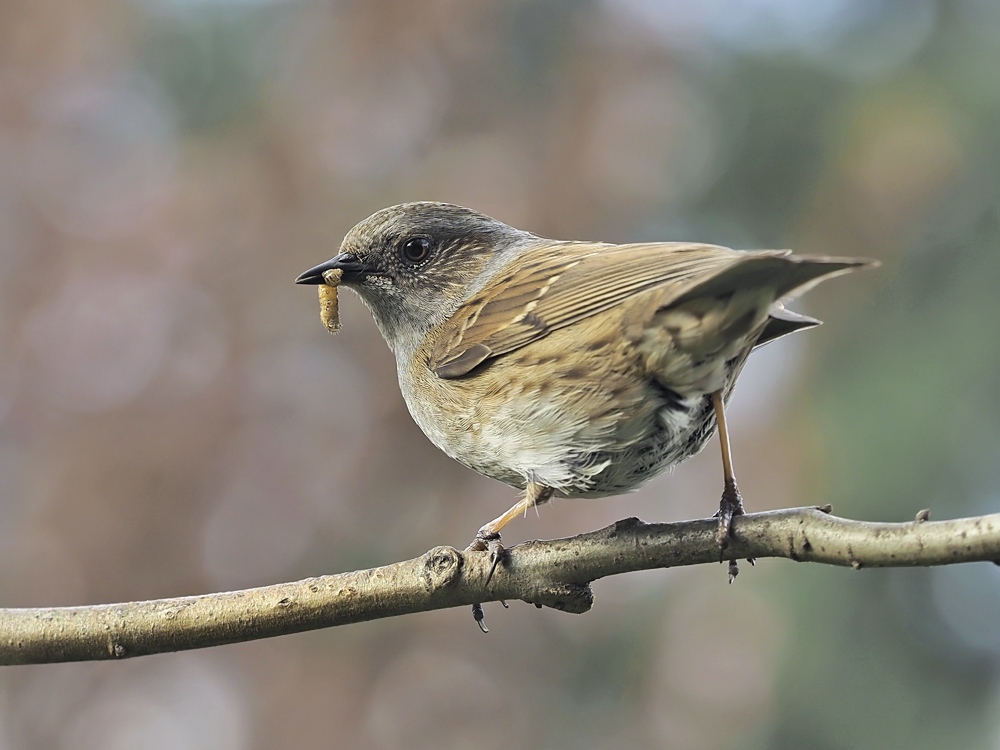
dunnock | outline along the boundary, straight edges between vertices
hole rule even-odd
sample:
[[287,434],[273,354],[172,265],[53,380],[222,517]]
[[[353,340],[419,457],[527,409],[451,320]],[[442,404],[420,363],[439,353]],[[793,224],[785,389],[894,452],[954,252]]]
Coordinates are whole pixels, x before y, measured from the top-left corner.
[[752,349],[820,321],[784,309],[783,302],[825,278],[873,263],[868,260],[791,255],[789,251],[744,252],[698,243],[610,244],[548,240],[457,205],[416,201],[383,209],[356,225],[345,237],[337,256],[297,277],[297,284],[324,284],[324,272],[341,271],[340,282],[355,291],[368,307],[395,357],[401,392],[416,423],[438,448],[472,469],[524,491],[518,503],[479,530],[471,548],[490,550],[494,564],[503,556],[498,533],[510,520],[554,496],[598,497],[624,493],[699,451],[719,426],[725,487],[718,515],[720,546],[727,544],[732,516],[744,513],[732,466],[723,407]]

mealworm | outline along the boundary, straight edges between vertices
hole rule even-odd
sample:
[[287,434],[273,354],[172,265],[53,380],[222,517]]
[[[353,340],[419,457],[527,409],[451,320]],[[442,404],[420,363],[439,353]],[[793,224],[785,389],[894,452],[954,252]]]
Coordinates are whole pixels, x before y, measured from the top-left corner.
[[337,289],[343,273],[341,269],[331,269],[323,273],[324,284],[318,286],[318,292],[320,304],[320,315],[322,323],[329,332],[336,333],[341,327],[339,316],[338,293]]

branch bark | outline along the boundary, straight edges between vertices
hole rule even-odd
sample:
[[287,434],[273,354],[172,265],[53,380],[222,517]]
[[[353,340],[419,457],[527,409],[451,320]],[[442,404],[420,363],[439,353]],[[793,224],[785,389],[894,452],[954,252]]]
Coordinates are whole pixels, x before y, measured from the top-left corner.
[[[220,645],[393,616],[492,601],[517,599],[574,613],[589,611],[594,599],[589,583],[602,577],[643,569],[684,566],[720,561],[713,519],[650,525],[631,517],[600,530],[567,539],[528,542],[509,550],[509,557],[485,586],[489,565],[486,554],[439,546],[417,558],[377,568],[240,591],[170,599],[92,606],[0,610],[0,665],[114,659]],[[862,568],[946,565],[960,562],[1000,561],[1000,514],[936,522],[928,521],[925,510],[909,523],[873,523],[829,516],[828,508],[799,508],[744,515],[733,520],[733,539],[722,559],[782,557],[794,560]]]

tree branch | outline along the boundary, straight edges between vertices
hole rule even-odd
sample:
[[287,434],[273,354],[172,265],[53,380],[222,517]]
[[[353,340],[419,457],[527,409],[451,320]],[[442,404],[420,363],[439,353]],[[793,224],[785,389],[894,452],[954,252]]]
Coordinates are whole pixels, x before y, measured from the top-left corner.
[[[414,559],[377,568],[240,591],[170,599],[83,607],[0,609],[0,665],[114,659],[233,643],[398,615],[499,600],[519,600],[575,613],[587,612],[594,599],[589,583],[599,578],[631,571],[718,562],[721,556],[715,541],[716,521],[711,519],[665,524],[647,524],[631,517],[600,530],[567,539],[528,542],[511,549],[506,563],[498,568],[489,586],[484,586],[489,566],[486,554],[439,546]],[[723,559],[778,557],[859,568],[943,565],[964,562],[1000,560],[1000,514],[930,523],[924,510],[909,523],[870,523],[829,516],[828,509],[798,508],[739,516],[733,522],[734,537]]]

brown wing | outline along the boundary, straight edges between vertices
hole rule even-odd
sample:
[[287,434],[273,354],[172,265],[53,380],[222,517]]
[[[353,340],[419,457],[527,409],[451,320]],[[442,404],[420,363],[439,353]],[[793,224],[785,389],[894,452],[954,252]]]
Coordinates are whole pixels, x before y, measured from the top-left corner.
[[514,350],[552,331],[613,307],[631,296],[664,284],[676,284],[678,295],[687,290],[692,282],[744,258],[746,254],[718,246],[682,243],[658,243],[619,245],[584,243],[544,243],[521,256],[516,267],[501,274],[456,311],[438,337],[438,344],[431,355],[429,366],[442,378],[460,378],[485,360]]

